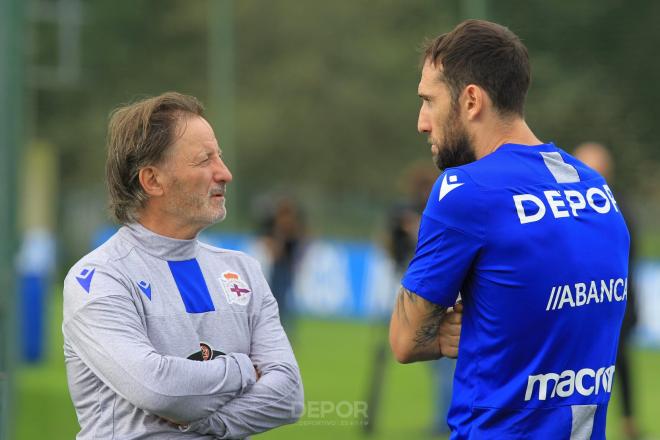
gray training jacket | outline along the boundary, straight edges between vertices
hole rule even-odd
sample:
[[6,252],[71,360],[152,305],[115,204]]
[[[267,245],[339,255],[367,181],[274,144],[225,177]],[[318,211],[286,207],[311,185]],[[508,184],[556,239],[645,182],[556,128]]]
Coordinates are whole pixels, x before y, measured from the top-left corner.
[[[219,249],[194,240],[177,240],[157,235],[137,223],[123,227],[103,245],[84,257],[71,268],[64,282],[64,314],[63,318],[64,350],[69,389],[81,428],[76,439],[188,439],[241,438],[296,421],[303,409],[303,389],[299,369],[289,342],[280,323],[277,304],[256,260],[242,253]],[[257,382],[253,364],[262,375]]]

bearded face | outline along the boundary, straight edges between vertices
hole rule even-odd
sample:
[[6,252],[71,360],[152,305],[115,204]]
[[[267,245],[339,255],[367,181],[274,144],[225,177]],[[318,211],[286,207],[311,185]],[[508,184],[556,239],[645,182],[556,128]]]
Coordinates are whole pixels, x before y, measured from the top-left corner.
[[476,161],[476,156],[474,147],[466,130],[460,120],[459,113],[459,109],[457,105],[453,105],[450,111],[442,126],[442,133],[440,139],[433,138],[433,132],[429,138],[429,142],[432,146],[433,159],[437,167],[441,170],[462,165]]
[[457,98],[451,91],[447,83],[443,78],[441,65],[437,65],[427,60],[422,70],[422,74],[418,88],[418,94],[422,100],[422,104],[420,108],[417,128],[420,133],[427,133],[435,163],[442,170],[472,162],[476,160],[476,152],[471,138],[462,122],[461,111]]

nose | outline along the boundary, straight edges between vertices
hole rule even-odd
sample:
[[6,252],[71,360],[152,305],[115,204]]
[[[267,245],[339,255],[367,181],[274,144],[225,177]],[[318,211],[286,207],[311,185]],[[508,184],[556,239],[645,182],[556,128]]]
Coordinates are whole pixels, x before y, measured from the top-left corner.
[[430,120],[424,104],[421,105],[419,113],[417,125],[417,129],[419,133],[430,133],[431,129]]
[[228,183],[231,182],[233,178],[232,174],[227,166],[222,159],[218,157],[213,175],[213,180],[219,183],[222,182]]

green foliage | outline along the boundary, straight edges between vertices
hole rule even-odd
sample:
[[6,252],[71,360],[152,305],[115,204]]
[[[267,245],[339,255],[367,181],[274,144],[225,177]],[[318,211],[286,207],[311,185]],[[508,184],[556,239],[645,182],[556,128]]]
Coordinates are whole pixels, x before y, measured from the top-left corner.
[[[209,1],[139,0],[131,2],[83,2],[82,81],[74,88],[36,91],[32,135],[52,142],[60,149],[62,182],[62,234],[66,255],[81,255],[81,229],[72,230],[81,213],[70,206],[88,203],[97,214],[94,225],[102,220],[104,143],[107,115],[112,108],[138,97],[174,89],[199,96],[212,110],[221,104],[212,101],[209,50],[209,26],[222,26],[226,19],[233,20],[235,59],[222,60],[235,65],[235,145],[229,155],[236,180],[229,193],[230,225],[250,229],[250,207],[257,194],[286,190],[304,200],[312,229],[321,233],[369,235],[389,204],[401,197],[397,182],[408,162],[431,157],[425,137],[416,133],[419,48],[424,40],[450,30],[463,17],[459,0],[361,1],[334,2],[285,0],[270,1],[244,0],[233,2],[233,17],[212,17]],[[622,0],[545,2],[541,1],[500,0],[484,1],[489,18],[508,26],[520,35],[529,48],[533,66],[533,81],[527,106],[527,120],[540,137],[570,151],[578,143],[589,139],[605,142],[613,148],[618,164],[619,187],[641,194],[639,198],[660,200],[660,155],[655,145],[656,116],[653,107],[660,97],[654,74],[660,69],[660,58],[653,56],[660,38],[655,19],[660,12],[660,4],[649,0],[635,2],[634,6]],[[222,145],[223,132],[216,133]]]
[[400,174],[402,165],[414,159],[430,157],[425,138],[416,133],[418,103],[417,92],[419,54],[417,50],[423,38],[449,26],[455,19],[429,1],[393,2],[301,2],[291,1],[240,3],[237,16],[238,128],[240,173],[251,189],[262,190],[273,184],[294,185],[304,183],[307,187],[334,197],[352,193],[372,195],[379,199],[392,200],[394,179]]
[[656,117],[652,109],[660,98],[660,88],[654,84],[655,73],[660,67],[660,58],[651,55],[660,42],[660,33],[655,22],[660,6],[657,2],[643,1],[632,3],[619,0],[602,1],[516,2],[498,2],[499,8],[492,8],[492,19],[508,26],[520,35],[528,46],[532,62],[534,78],[527,108],[529,121],[543,139],[554,140],[560,146],[570,151],[576,145],[587,140],[604,142],[614,150],[619,183],[629,187],[657,191],[659,182],[657,171],[647,172],[656,167],[660,156],[656,147]]

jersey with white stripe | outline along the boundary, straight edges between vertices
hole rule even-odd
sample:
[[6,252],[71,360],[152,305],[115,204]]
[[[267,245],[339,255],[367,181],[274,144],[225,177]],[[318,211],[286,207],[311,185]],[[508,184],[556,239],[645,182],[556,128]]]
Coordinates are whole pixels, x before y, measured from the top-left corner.
[[495,438],[500,439],[604,439],[606,411],[612,387],[619,331],[627,298],[629,235],[613,194],[603,177],[551,143],[534,146],[506,144],[476,162],[446,170],[436,182],[423,215],[415,255],[402,281],[404,287],[429,301],[449,308],[460,294],[465,306],[452,403],[448,418],[453,439]]

